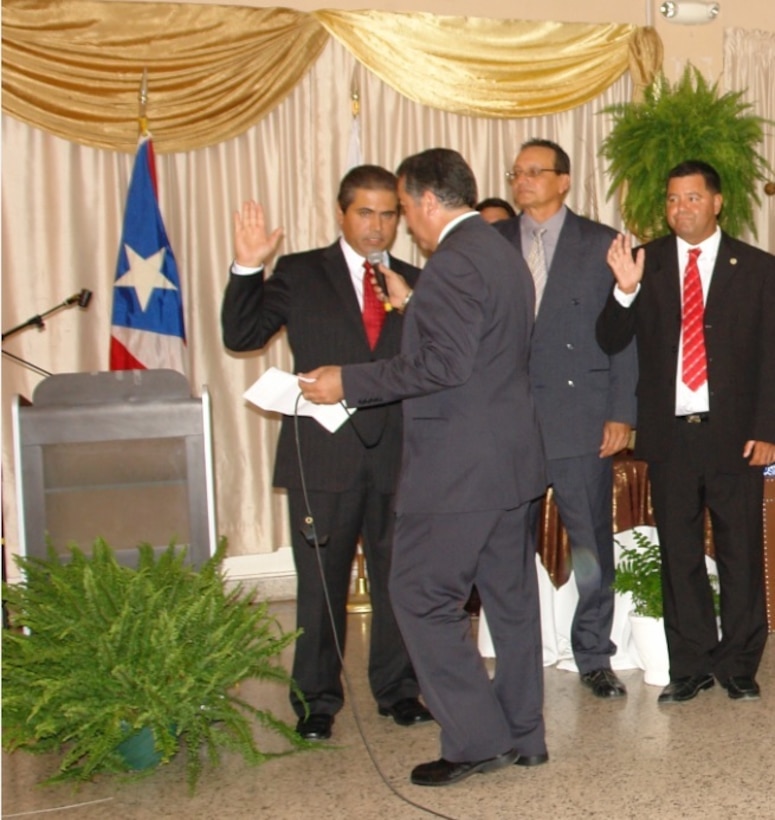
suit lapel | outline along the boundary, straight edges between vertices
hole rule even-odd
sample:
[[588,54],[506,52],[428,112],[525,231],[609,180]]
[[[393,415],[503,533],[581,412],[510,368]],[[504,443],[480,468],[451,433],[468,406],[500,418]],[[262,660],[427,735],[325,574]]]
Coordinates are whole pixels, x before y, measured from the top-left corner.
[[324,250],[323,258],[323,272],[336,293],[344,314],[350,322],[359,329],[365,343],[367,342],[360,308],[348,267],[345,258],[338,241]]
[[681,278],[679,269],[676,239],[672,234],[659,240],[646,251],[647,255],[652,252],[655,257],[652,276],[659,281],[656,288],[657,297],[664,303],[667,316],[674,316],[676,329],[680,334],[681,316]]
[[539,309],[537,319],[544,319],[549,316],[560,306],[567,302],[568,294],[573,295],[575,290],[576,272],[576,260],[582,258],[580,223],[572,212],[568,210],[563,224],[548,272],[546,285]]
[[722,238],[720,243],[706,302],[706,315],[712,316],[717,306],[722,306],[728,310],[728,302],[727,291],[732,284],[735,276],[738,271],[738,261],[731,247],[726,234],[722,234]]

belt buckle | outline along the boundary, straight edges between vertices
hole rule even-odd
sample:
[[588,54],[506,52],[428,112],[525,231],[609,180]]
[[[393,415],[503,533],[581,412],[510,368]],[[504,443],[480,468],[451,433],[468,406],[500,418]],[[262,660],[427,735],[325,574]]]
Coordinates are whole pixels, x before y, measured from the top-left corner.
[[698,424],[702,423],[703,419],[701,414],[694,413],[696,414],[690,414],[685,417],[686,422],[690,424]]

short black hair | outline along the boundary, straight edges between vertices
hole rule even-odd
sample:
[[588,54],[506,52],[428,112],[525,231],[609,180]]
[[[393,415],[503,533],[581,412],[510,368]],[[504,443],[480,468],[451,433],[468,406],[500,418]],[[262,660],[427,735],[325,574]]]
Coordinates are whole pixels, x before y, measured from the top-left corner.
[[397,177],[390,171],[380,166],[372,165],[361,165],[353,168],[342,178],[337,197],[337,202],[341,211],[345,212],[355,199],[355,193],[357,189],[376,190],[386,190],[397,194]]
[[475,177],[470,167],[458,152],[448,148],[433,148],[408,157],[402,161],[396,173],[399,178],[403,178],[405,190],[412,198],[417,199],[427,190],[432,192],[445,208],[474,207],[477,200],[477,187]]
[[495,197],[491,197],[483,200],[476,204],[475,209],[480,212],[487,208],[499,208],[505,210],[508,214],[510,218],[516,217],[516,211],[509,202],[503,199]]
[[521,144],[520,151],[532,147],[537,147],[546,148],[551,150],[555,153],[554,165],[554,169],[557,173],[570,175],[571,169],[570,158],[564,149],[557,143],[547,139],[533,138]]
[[714,194],[722,194],[722,187],[720,175],[712,165],[703,161],[691,159],[680,163],[673,168],[668,173],[667,180],[683,177],[697,175],[701,175],[705,182],[706,188]]

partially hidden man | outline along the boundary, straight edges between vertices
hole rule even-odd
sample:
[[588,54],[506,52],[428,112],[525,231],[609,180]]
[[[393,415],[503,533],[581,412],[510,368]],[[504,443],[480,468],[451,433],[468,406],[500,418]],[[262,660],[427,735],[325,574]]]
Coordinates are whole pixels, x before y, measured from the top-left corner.
[[[378,298],[365,262],[372,253],[414,286],[419,270],[389,254],[400,221],[395,176],[379,166],[366,165],[353,168],[340,182],[336,214],[342,236],[330,246],[279,258],[270,277],[265,278],[262,264],[272,256],[281,240],[282,230],[267,231],[261,206],[247,201],[234,216],[235,257],[222,305],[223,342],[229,350],[246,351],[262,349],[283,326],[294,358],[294,372],[310,370],[328,361],[343,364],[365,363],[394,356],[399,350],[403,320],[399,310],[388,311]],[[347,599],[356,544],[361,537],[368,570],[372,611],[368,680],[380,713],[403,727],[432,720],[429,711],[418,699],[419,686],[391,607],[388,586],[394,518],[394,494],[401,448],[401,408],[397,402],[361,411],[332,435],[308,416],[298,418],[301,457],[310,504],[319,540],[327,539],[319,549],[340,643],[344,650]],[[302,702],[291,692],[291,701],[298,718],[297,731],[306,739],[319,740],[331,737],[334,720],[344,701],[341,671],[315,550],[302,531],[307,513],[297,455],[293,417],[283,418],[276,454],[274,486],[287,489],[292,546],[297,575],[297,625],[304,630],[296,643],[292,675],[310,707],[306,718]]]
[[[530,355],[530,377],[548,462],[548,476],[562,523],[567,530],[578,600],[571,626],[571,646],[581,681],[595,696],[605,699],[624,697],[626,688],[610,666],[617,648],[611,639],[614,610],[614,541],[612,513],[613,456],[627,446],[636,412],[637,362],[634,343],[609,356],[600,349],[595,337],[595,323],[612,287],[612,276],[605,257],[616,232],[611,228],[576,214],[564,204],[571,187],[570,159],[561,146],[549,140],[531,139],[522,145],[508,175],[520,214],[518,219],[496,223],[496,227],[524,255],[535,281],[537,310]],[[542,504],[540,498],[532,505],[532,534],[537,541]]]

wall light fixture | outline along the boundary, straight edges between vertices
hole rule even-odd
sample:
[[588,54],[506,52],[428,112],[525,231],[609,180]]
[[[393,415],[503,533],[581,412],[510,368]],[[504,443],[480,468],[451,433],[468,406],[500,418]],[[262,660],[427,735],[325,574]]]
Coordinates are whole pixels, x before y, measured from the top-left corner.
[[700,0],[666,0],[659,8],[661,14],[670,22],[685,25],[698,25],[712,22],[720,12],[720,4],[716,2],[704,2]]

